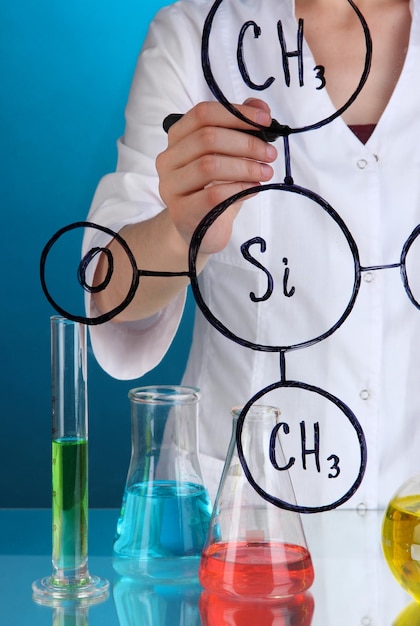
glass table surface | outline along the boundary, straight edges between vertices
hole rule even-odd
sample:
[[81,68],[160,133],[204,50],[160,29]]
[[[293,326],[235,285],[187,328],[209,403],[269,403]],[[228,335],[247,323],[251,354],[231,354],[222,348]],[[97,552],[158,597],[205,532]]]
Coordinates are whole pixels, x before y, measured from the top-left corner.
[[147,585],[118,576],[112,566],[112,545],[118,514],[117,510],[92,509],[89,513],[89,572],[110,580],[110,591],[107,600],[89,607],[75,606],[45,607],[32,601],[32,581],[51,574],[51,511],[44,509],[0,509],[0,624],[11,626],[65,625],[70,626],[309,626],[420,626],[420,607],[402,590],[389,571],[382,554],[380,533],[383,511],[336,510],[331,512],[303,516],[304,527],[315,570],[315,581],[308,594],[280,602],[228,601],[205,593],[197,583],[187,585],[178,580],[169,585],[161,584]]

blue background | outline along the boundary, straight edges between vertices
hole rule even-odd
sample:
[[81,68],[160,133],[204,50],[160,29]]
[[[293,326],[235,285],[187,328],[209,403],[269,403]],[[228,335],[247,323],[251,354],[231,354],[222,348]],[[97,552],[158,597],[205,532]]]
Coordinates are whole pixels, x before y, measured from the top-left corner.
[[[1,152],[0,183],[1,225],[0,235],[2,284],[1,304],[0,449],[0,507],[49,507],[51,499],[51,385],[49,317],[55,313],[42,291],[39,275],[40,255],[47,241],[62,227],[85,218],[96,186],[101,176],[114,169],[116,161],[116,140],[124,130],[124,109],[135,64],[149,22],[160,7],[171,2],[163,0],[73,0],[69,2],[54,0],[17,0],[0,4],[0,122]],[[190,331],[193,309],[190,296],[186,313],[175,342],[162,363],[145,377],[132,381],[115,381],[100,369],[91,353],[89,357],[90,453],[90,505],[94,507],[120,506],[131,449],[128,389],[138,385],[160,383],[178,383],[182,375],[191,338]],[[62,278],[64,270],[58,262],[52,272],[64,294],[77,301],[76,288]]]

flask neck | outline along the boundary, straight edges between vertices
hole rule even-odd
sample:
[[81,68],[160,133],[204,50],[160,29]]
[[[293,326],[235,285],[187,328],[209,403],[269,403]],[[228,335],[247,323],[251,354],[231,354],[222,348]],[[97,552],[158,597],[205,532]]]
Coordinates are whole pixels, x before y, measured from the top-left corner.
[[234,454],[238,454],[238,449],[237,444],[239,439],[240,446],[239,453],[255,455],[256,450],[260,447],[258,442],[270,441],[280,422],[280,410],[276,407],[261,405],[252,405],[246,413],[243,407],[232,408],[232,423],[231,446]]
[[197,423],[198,395],[184,394],[179,401],[178,396],[168,398],[159,394],[133,390],[130,394],[132,445],[135,450],[140,451],[144,449],[158,451],[170,447],[176,446],[180,449],[198,451]]
[[135,388],[129,392],[131,408],[132,452],[127,485],[158,480],[202,483],[202,476],[198,456],[197,415],[199,392],[195,388],[177,387],[158,387]]
[[277,407],[258,405],[253,405],[247,410],[240,408],[232,409],[232,434],[216,501],[224,490],[226,483],[239,480],[243,481],[244,492],[249,494],[248,500],[254,502],[255,506],[259,506],[261,497],[272,503],[283,501],[294,506],[297,502],[281,442],[282,426],[280,411]]

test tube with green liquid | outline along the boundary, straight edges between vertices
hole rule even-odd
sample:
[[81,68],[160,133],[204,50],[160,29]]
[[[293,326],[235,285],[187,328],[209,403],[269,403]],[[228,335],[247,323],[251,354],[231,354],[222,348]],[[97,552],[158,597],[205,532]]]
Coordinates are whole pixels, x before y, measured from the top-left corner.
[[87,390],[87,331],[84,325],[55,315],[51,320],[52,407],[52,574],[33,583],[33,596],[36,601],[49,604],[51,600],[80,599],[103,599],[108,593],[109,581],[90,575],[88,568],[88,413]]

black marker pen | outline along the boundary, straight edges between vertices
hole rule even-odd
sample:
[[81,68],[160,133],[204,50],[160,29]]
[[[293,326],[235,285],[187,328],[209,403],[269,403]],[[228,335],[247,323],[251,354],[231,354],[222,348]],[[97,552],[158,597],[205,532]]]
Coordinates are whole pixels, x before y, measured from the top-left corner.
[[[273,142],[282,137],[290,135],[290,127],[280,124],[277,120],[273,119],[271,125],[268,127],[254,130],[250,129],[235,129],[248,134],[258,137],[267,142]],[[168,115],[163,122],[163,128],[167,134],[173,124],[180,120],[183,116],[183,114],[172,113]]]

